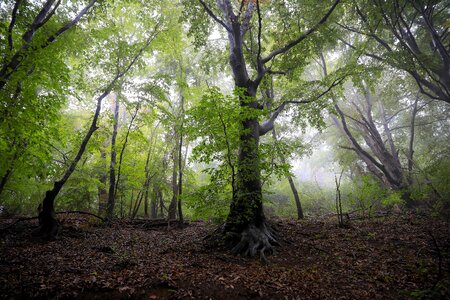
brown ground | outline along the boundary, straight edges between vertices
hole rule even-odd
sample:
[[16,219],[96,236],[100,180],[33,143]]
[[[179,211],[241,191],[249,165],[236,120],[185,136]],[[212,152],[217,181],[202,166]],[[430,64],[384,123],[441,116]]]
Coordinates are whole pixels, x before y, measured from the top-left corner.
[[[374,219],[370,221],[352,221],[350,228],[338,228],[334,219],[318,221],[273,220],[279,230],[283,243],[269,259],[271,265],[263,266],[258,259],[250,259],[233,256],[222,250],[208,248],[202,239],[213,229],[213,225],[201,222],[194,222],[184,229],[168,229],[164,227],[153,229],[144,229],[125,222],[117,222],[110,228],[89,225],[88,219],[72,215],[65,223],[61,237],[58,241],[47,242],[30,238],[33,222],[21,222],[11,229],[0,231],[0,298],[9,299],[49,298],[102,299],[234,299],[442,299],[450,298],[450,230],[449,221],[437,221],[413,215]],[[1,220],[0,228],[5,228],[9,220]]]

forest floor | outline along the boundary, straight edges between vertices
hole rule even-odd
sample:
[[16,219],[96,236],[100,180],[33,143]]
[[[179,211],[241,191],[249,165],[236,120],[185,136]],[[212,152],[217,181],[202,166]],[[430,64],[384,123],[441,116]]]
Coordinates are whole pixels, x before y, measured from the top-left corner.
[[[349,228],[338,228],[335,217],[301,221],[284,219],[272,219],[283,242],[269,258],[270,265],[264,266],[257,258],[251,259],[234,256],[223,250],[209,248],[203,239],[214,229],[214,225],[206,222],[192,222],[184,229],[163,227],[145,229],[142,223],[118,221],[110,227],[96,226],[89,218],[71,215],[62,219],[64,224],[60,239],[49,242],[29,237],[35,221],[19,223],[7,230],[0,230],[0,298],[5,299],[139,299],[373,299],[450,299],[450,220],[438,220],[410,214],[355,221],[351,221]],[[11,223],[12,219],[2,219],[0,223],[0,229]]]

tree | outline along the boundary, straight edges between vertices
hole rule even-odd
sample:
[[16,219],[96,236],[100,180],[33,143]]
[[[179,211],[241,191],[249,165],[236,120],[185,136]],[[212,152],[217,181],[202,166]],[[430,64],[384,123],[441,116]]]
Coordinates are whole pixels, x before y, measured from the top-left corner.
[[107,219],[110,220],[113,218],[114,214],[115,203],[116,177],[116,160],[117,155],[116,148],[116,141],[119,119],[119,95],[115,95],[114,104],[113,130],[111,140],[111,146],[109,178],[109,188],[107,210]]
[[[232,200],[228,217],[221,234],[224,238],[226,246],[230,248],[233,252],[253,256],[259,253],[264,261],[266,253],[270,253],[277,242],[273,231],[266,221],[263,211],[260,172],[259,142],[261,136],[272,130],[274,122],[286,105],[290,103],[304,103],[309,101],[285,101],[276,108],[268,119],[260,124],[259,119],[260,111],[264,109],[264,105],[257,100],[257,91],[266,74],[277,73],[269,64],[277,58],[305,40],[317,31],[321,25],[325,23],[340,2],[339,0],[335,1],[317,23],[294,38],[280,47],[275,45],[275,49],[263,48],[262,41],[263,30],[262,26],[263,18],[260,1],[242,1],[236,8],[230,0],[223,0],[217,1],[217,11],[213,10],[209,3],[202,0],[198,0],[206,13],[227,32],[229,48],[229,63],[233,76],[235,88],[238,93],[241,113],[239,149],[236,179],[236,192]],[[246,53],[246,39],[250,42],[256,41],[255,46]],[[252,40],[251,34],[253,26],[257,28],[256,39]],[[256,25],[251,22],[256,14]],[[262,55],[266,50],[268,55]],[[252,58],[254,62],[251,70]]]
[[92,8],[95,4],[96,0],[85,2],[85,6],[78,11],[70,13],[61,5],[61,1],[53,1],[49,0],[35,5],[29,5],[25,0],[5,1],[0,10],[2,18],[0,29],[0,51],[1,55],[0,72],[0,131],[5,144],[0,143],[0,155],[5,158],[5,163],[0,164],[0,195],[15,171],[23,174],[32,172],[18,169],[20,165],[28,164],[30,168],[34,165],[23,161],[29,159],[29,155],[37,155],[44,164],[50,160],[47,154],[51,152],[49,145],[41,142],[45,139],[50,140],[60,121],[58,111],[66,101],[69,83],[67,62],[62,59],[64,53],[69,55],[74,52],[65,47],[70,45],[60,42],[70,38],[74,28]]
[[42,210],[39,214],[40,227],[34,232],[36,233],[52,239],[57,237],[60,225],[56,218],[54,206],[55,200],[62,188],[74,171],[83,154],[90,139],[93,134],[98,128],[97,123],[100,113],[103,99],[111,93],[120,79],[131,69],[161,30],[158,22],[145,41],[137,44],[141,47],[137,51],[131,58],[122,58],[122,68],[117,68],[116,73],[112,80],[104,89],[100,96],[97,97],[97,103],[95,112],[90,126],[80,145],[76,155],[71,162],[70,165],[63,175],[60,180],[55,181],[52,189],[47,191],[42,206]]
[[[49,25],[55,18],[54,16],[58,7],[59,7],[62,1],[49,0],[45,1],[41,8],[32,21],[28,23],[26,28],[22,35],[23,40],[21,46],[16,46],[14,42],[14,37],[17,31],[15,27],[17,21],[20,17],[19,13],[27,10],[26,4],[21,0],[15,0],[11,15],[11,20],[7,30],[7,38],[8,42],[7,51],[4,51],[5,54],[2,66],[0,70],[0,90],[3,89],[10,80],[12,76],[19,72],[19,69],[26,63],[30,64],[29,58],[33,57],[33,54],[38,54],[41,50],[57,40],[57,38],[76,25],[81,18],[93,7],[97,0],[92,0],[74,17],[51,34],[36,38],[41,32],[45,32],[45,27]],[[25,66],[25,74],[29,74],[33,72],[32,64]]]
[[448,21],[450,16],[447,1],[397,0],[389,1],[364,1],[354,1],[344,24],[339,25],[348,32],[348,39],[355,41],[342,40],[345,44],[376,61],[404,71],[411,75],[417,83],[421,92],[431,98],[450,103],[450,51],[448,46],[450,39]]

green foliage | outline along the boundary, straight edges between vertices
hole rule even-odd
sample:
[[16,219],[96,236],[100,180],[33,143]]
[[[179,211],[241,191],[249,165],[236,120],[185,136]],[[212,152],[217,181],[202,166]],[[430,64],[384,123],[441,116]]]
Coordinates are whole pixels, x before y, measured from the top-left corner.
[[356,210],[368,211],[369,214],[376,208],[380,207],[381,202],[385,197],[387,191],[381,187],[381,186],[372,176],[364,175],[366,176],[361,176],[356,180],[352,181],[349,185],[342,185],[342,192],[345,196],[344,197],[343,203],[347,203],[348,208]]
[[195,219],[211,220],[219,223],[225,220],[229,210],[230,201],[229,192],[230,194],[229,186],[217,184],[217,181],[211,180],[212,183],[198,187],[193,191],[184,195],[183,199],[187,207],[192,210],[192,218]]

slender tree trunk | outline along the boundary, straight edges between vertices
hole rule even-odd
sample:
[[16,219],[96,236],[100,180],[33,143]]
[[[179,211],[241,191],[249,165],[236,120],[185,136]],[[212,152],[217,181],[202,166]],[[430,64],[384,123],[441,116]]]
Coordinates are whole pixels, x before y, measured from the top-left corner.
[[412,174],[414,162],[413,160],[414,152],[415,127],[415,122],[418,109],[418,106],[419,94],[417,94],[416,97],[411,115],[410,131],[410,135],[408,151],[407,157],[408,159],[408,174],[407,179],[409,184],[412,185],[413,181],[413,174]]
[[102,147],[100,150],[100,159],[102,163],[102,167],[100,171],[100,178],[99,178],[101,185],[98,189],[98,214],[102,217],[105,211],[106,211],[108,194],[107,193],[105,186],[106,186],[106,181],[107,177],[105,172],[106,166],[106,154],[105,150]]
[[83,140],[75,157],[69,167],[60,180],[55,182],[52,189],[47,191],[43,201],[42,210],[39,215],[39,219],[40,227],[33,233],[52,239],[56,238],[60,230],[60,225],[55,216],[54,202],[61,189],[74,171],[83,154],[88,143],[93,133],[98,129],[97,125],[97,121],[100,113],[102,101],[110,92],[112,85],[97,99],[97,105],[91,125]]
[[0,182],[0,196],[1,194],[2,193],[5,186],[9,178],[12,173],[12,169],[8,169],[4,175],[3,176]]
[[[286,178],[288,181],[295,200],[297,211],[297,218],[299,219],[303,219],[304,215],[299,195],[293,179],[292,176],[288,175],[287,174]],[[272,134],[275,141],[279,140],[278,139],[275,128],[275,126],[272,131]],[[286,164],[286,159],[282,156],[280,156],[280,161],[281,159],[282,164]]]
[[[184,123],[182,120],[180,127],[180,135],[178,149],[178,192],[177,196],[178,204],[178,214],[181,225],[184,221],[182,209],[182,199],[181,199],[183,184],[183,157],[182,153],[183,141],[183,129]],[[181,96],[181,117],[183,121],[184,119],[184,98],[185,97]]]
[[160,193],[159,196],[160,212],[160,218],[164,218],[164,207],[165,209],[164,199],[162,193]]
[[[10,165],[3,176],[0,182],[0,195],[1,195],[7,183],[13,172],[15,163],[16,161],[20,156],[23,152],[19,154],[19,150],[16,150],[12,158],[10,158]],[[12,144],[13,148],[16,144],[16,140],[15,138]]]
[[143,198],[143,196],[142,189],[141,189],[138,194],[136,198],[135,204],[132,215],[132,219],[134,219],[136,216],[138,212],[142,202]]
[[134,197],[134,190],[131,191],[131,196],[129,208],[128,217],[131,218],[132,216],[132,212]]
[[115,174],[116,160],[116,140],[118,128],[119,112],[119,100],[117,95],[115,95],[114,116],[114,120],[112,136],[111,141],[111,156],[110,160],[109,181],[109,192],[108,196],[107,215],[107,220],[111,221],[114,217],[115,201],[115,190],[116,178]]
[[150,218],[152,219],[156,219],[157,217],[157,201],[159,198],[159,192],[160,194],[159,187],[156,185],[154,185],[153,192],[153,196],[150,203]]
[[[115,189],[114,194],[116,195],[118,194],[118,190],[121,174],[121,169],[123,158],[123,157],[128,140],[129,134],[134,121],[137,115],[140,105],[138,104],[134,113],[132,117],[125,136],[125,139],[122,146],[119,157],[119,162],[118,166],[117,179],[115,185]],[[126,114],[124,114],[123,121],[124,122],[126,122]]]
[[169,206],[168,218],[169,220],[176,219],[177,212],[177,208],[178,188],[177,178],[178,154],[178,139],[176,139],[175,146],[172,153],[172,184],[171,182],[172,188],[172,198],[171,202]]
[[156,132],[156,131],[159,126],[159,122],[152,131],[151,133],[148,151],[147,154],[146,162],[145,167],[145,176],[144,189],[145,193],[144,206],[144,217],[147,218],[149,217],[148,210],[149,203],[148,200],[150,181],[151,178],[150,173],[150,166],[149,166],[153,148],[154,139]]

